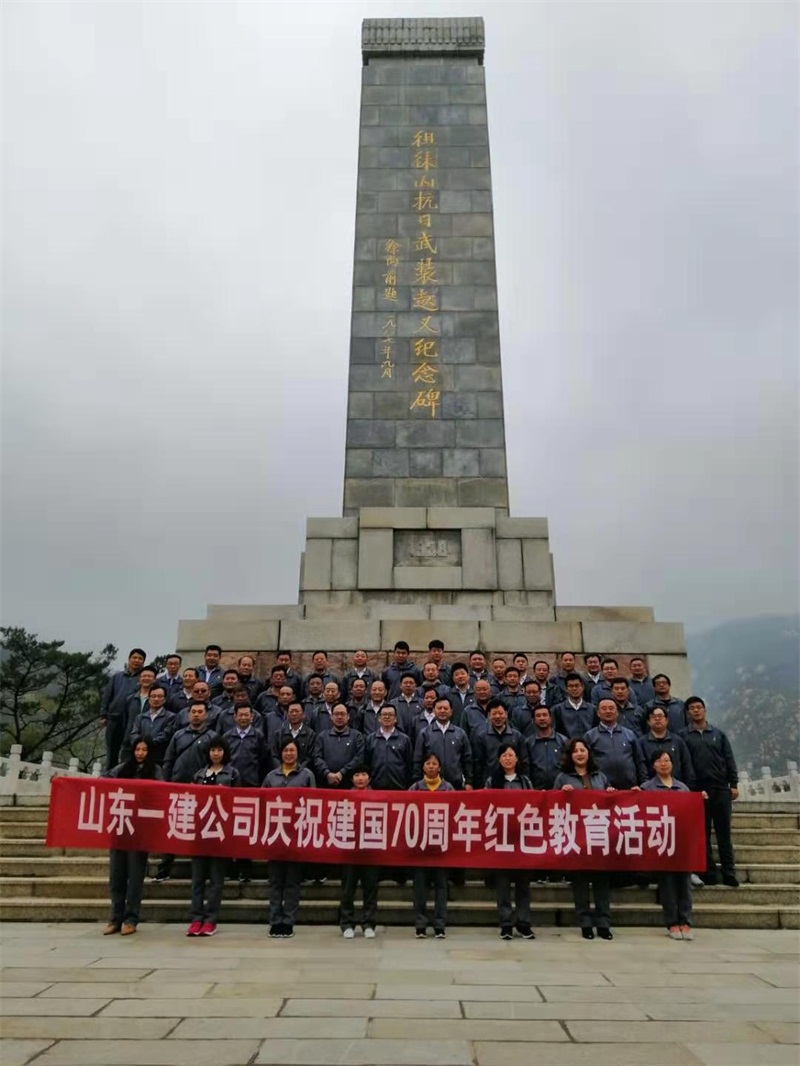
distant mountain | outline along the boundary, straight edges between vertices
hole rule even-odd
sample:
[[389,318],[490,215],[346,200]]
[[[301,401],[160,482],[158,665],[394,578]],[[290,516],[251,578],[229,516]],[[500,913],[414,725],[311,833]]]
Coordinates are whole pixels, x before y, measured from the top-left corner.
[[774,773],[785,772],[787,759],[800,763],[800,614],[745,619],[728,622],[687,638],[687,646],[694,679],[694,691],[703,697],[709,707],[709,719],[729,733],[739,766],[760,772],[760,766],[769,766]]

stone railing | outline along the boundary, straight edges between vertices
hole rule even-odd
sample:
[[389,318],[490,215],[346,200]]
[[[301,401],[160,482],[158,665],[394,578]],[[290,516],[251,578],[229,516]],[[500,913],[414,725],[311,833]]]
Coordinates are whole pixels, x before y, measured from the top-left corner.
[[71,758],[67,767],[53,766],[53,752],[44,752],[40,763],[24,762],[21,758],[22,745],[12,745],[8,756],[0,756],[0,804],[43,801],[49,799],[51,781],[58,776],[101,776],[101,761],[95,761],[90,774],[84,774],[79,769],[79,759]]
[[753,802],[781,802],[789,800],[800,800],[800,776],[797,763],[793,761],[787,761],[787,773],[773,776],[770,767],[761,767],[761,778],[751,778],[747,771],[742,771],[739,776],[739,799]]

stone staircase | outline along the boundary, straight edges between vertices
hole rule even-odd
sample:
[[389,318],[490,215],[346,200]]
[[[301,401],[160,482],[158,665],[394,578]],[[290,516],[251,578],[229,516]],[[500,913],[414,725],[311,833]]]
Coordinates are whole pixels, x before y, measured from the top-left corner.
[[[105,921],[108,911],[107,877],[109,861],[104,853],[45,847],[47,806],[0,807],[0,921]],[[800,804],[738,803],[734,813],[734,840],[741,888],[707,887],[694,893],[695,920],[698,927],[800,929]],[[187,919],[190,886],[187,860],[176,860],[172,879],[161,886],[146,882],[143,917],[152,921],[183,922]],[[451,924],[496,925],[494,893],[484,886],[482,873],[467,871],[466,885],[450,889],[449,915]],[[251,884],[226,883],[222,920],[228,922],[266,922],[266,864],[256,863]],[[615,926],[660,925],[661,915],[654,888],[630,887],[616,890],[611,901]],[[533,895],[536,925],[570,926],[575,922],[568,883],[534,884]],[[304,923],[337,923],[339,884],[332,877],[325,885],[305,884],[300,916]],[[380,921],[386,924],[411,924],[411,889],[388,881],[380,886]]]

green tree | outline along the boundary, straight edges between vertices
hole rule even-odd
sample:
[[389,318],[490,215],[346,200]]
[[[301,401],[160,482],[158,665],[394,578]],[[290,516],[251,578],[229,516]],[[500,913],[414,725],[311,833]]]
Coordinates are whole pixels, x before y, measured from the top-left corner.
[[109,670],[117,655],[117,649],[109,643],[99,653],[63,651],[65,641],[42,641],[21,627],[0,627],[0,647],[2,654],[0,665],[0,751],[7,753],[12,744],[21,744],[23,760],[37,760],[46,749],[64,758],[77,756],[85,766],[94,756],[100,740],[99,708],[102,692],[109,679]]

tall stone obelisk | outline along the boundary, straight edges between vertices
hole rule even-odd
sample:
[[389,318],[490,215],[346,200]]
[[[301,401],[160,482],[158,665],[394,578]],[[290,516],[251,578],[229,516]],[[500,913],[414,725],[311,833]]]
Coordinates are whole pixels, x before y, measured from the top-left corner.
[[362,25],[362,77],[344,505],[345,515],[365,506],[488,506],[508,510],[492,200],[484,67],[483,19],[367,19]]
[[655,622],[651,607],[563,607],[556,600],[547,518],[509,517],[484,66],[483,19],[366,19],[362,29],[362,91],[343,516],[308,518],[297,605],[210,605],[205,619],[180,622],[177,647],[193,663],[207,642],[222,644],[226,664],[243,652],[258,653],[263,677],[277,649],[292,649],[299,669],[309,669],[312,650],[325,647],[335,670],[346,668],[353,649],[365,648],[379,669],[396,640],[403,639],[424,656],[429,639],[440,638],[456,656],[477,648],[508,657],[517,649],[552,662],[558,650],[614,652],[624,667],[626,655],[646,654],[650,671],[670,674],[676,694],[687,695],[689,679],[682,625]]

